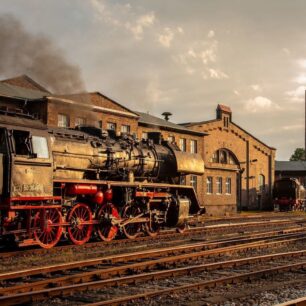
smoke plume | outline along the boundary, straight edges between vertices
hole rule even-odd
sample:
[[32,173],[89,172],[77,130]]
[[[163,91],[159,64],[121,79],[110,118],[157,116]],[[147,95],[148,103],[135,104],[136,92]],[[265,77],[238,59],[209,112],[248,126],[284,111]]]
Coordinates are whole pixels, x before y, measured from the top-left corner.
[[70,64],[65,58],[62,51],[54,45],[51,40],[41,35],[37,36],[30,34],[23,29],[22,25],[17,19],[10,15],[2,15],[0,18],[0,75],[12,77],[22,74],[26,74],[54,93],[70,93],[81,92],[86,89],[82,80],[79,67]]

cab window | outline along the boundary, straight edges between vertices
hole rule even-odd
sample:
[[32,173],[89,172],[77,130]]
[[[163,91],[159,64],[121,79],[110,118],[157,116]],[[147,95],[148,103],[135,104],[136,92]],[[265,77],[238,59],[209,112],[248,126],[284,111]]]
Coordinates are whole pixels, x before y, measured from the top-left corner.
[[32,136],[33,152],[33,153],[37,155],[37,158],[49,158],[49,154],[47,140],[45,137],[37,136]]
[[26,131],[13,130],[14,148],[16,156],[17,155],[31,155],[31,151],[30,133]]

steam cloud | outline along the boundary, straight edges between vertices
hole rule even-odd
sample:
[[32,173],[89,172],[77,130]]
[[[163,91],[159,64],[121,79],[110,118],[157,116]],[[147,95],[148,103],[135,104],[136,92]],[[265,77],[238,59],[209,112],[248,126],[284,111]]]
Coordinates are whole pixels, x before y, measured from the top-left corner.
[[2,15],[0,18],[0,74],[12,77],[22,74],[28,75],[54,93],[69,93],[85,91],[85,87],[81,75],[79,67],[73,65],[67,62],[60,49],[55,46],[51,40],[43,36],[35,36],[27,32],[23,29],[22,25],[17,19],[10,15]]

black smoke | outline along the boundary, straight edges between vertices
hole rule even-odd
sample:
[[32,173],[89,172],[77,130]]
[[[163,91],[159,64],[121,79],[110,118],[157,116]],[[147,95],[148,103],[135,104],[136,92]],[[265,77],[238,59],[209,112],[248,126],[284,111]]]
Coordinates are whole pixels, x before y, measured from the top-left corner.
[[41,35],[34,35],[24,30],[22,24],[14,17],[10,15],[2,15],[0,18],[0,75],[8,77],[14,77],[22,74],[26,74],[45,87],[53,93],[70,93],[81,92],[85,90],[84,84],[79,67],[69,63],[60,49],[48,38]]

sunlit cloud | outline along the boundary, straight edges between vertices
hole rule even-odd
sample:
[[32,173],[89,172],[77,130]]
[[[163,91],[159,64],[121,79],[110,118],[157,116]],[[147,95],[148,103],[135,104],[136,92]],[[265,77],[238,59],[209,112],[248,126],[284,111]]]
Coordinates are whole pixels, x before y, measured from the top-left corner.
[[174,32],[169,28],[165,28],[163,34],[161,34],[158,36],[158,40],[161,45],[167,48],[169,48],[174,37]]
[[299,61],[298,59],[298,63],[302,68],[306,68],[306,59],[300,59]]
[[138,16],[132,9],[131,4],[123,5],[118,4],[113,6],[103,0],[90,0],[89,2],[92,8],[95,19],[115,27],[125,29],[131,33],[136,40],[141,40],[143,37],[145,28],[149,28],[155,23],[156,19],[154,12],[149,12]]
[[215,36],[215,32],[212,30],[211,29],[208,33],[207,37],[209,38],[213,38]]
[[136,38],[134,39],[141,40],[143,37],[144,29],[149,27],[153,25],[155,21],[155,16],[153,12],[151,12],[149,13],[141,16],[135,21],[137,22],[127,22],[125,25],[126,29],[130,30],[133,35]]
[[209,71],[210,78],[215,79],[225,79],[229,77],[227,74],[219,70],[214,69],[210,68],[208,71]]
[[262,90],[261,86],[257,84],[254,84],[250,86],[253,90],[258,92],[262,91]]
[[277,110],[281,109],[279,105],[274,102],[272,102],[272,100],[266,97],[261,96],[257,96],[257,97],[248,100],[245,105],[245,109],[250,112],[256,113],[257,112],[264,112],[273,110]]
[[286,94],[292,102],[304,102],[304,101],[306,86],[298,86],[297,88],[291,91],[287,91]]

